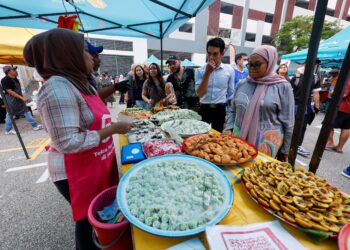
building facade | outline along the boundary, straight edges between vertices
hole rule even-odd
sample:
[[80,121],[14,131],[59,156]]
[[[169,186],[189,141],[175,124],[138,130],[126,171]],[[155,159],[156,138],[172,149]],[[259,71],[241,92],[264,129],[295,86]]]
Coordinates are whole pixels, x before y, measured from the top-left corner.
[[[304,15],[309,16],[314,16],[317,0],[216,0],[209,8],[201,12],[167,37],[163,39],[163,60],[172,54],[177,54],[182,60],[188,59],[198,65],[204,65],[206,60],[206,50],[205,46],[208,39],[218,36],[224,39],[227,44],[234,44],[236,53],[243,52],[250,53],[253,48],[262,44],[271,44],[275,34],[283,24],[296,16]],[[132,63],[142,63],[152,54],[160,59],[160,41],[156,39],[148,39],[89,35],[91,41],[95,44],[104,46],[105,48],[101,56],[102,61],[101,70],[107,71],[111,74],[116,75],[123,74],[128,71]],[[350,0],[329,0],[327,8],[326,20],[331,21],[336,21],[343,27],[350,25]],[[227,50],[223,62],[229,63],[229,52]]]

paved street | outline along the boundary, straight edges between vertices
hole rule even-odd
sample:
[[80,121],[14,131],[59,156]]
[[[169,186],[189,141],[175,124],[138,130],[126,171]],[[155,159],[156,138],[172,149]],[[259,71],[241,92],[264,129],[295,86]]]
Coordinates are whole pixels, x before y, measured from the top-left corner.
[[[34,159],[26,160],[16,136],[4,136],[4,124],[0,124],[0,156],[1,160],[0,167],[0,249],[74,249],[74,226],[71,216],[70,207],[57,191],[48,178],[46,170],[46,154],[43,148],[48,142],[48,137],[44,131],[33,131],[23,118],[17,122],[24,141],[28,148],[28,153]],[[325,151],[318,173],[321,177],[326,178],[329,182],[345,191],[350,192],[350,179],[343,177],[340,173],[345,166],[350,164],[350,145],[348,141],[343,154]],[[321,113],[315,120],[313,125],[308,128],[303,147],[311,151],[317,139],[323,115]],[[114,107],[110,109],[114,117],[124,105],[117,108],[115,103]],[[309,159],[298,156],[299,164],[308,164]],[[340,134],[336,133],[336,137]]]

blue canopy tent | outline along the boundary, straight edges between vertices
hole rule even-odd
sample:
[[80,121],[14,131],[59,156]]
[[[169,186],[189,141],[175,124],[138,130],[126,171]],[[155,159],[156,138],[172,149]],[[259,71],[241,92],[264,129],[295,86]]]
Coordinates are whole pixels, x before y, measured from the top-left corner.
[[145,61],[144,60],[144,64],[148,64],[155,63],[159,65],[161,64],[161,62],[156,56],[152,55]]
[[182,61],[181,64],[182,66],[187,67],[198,67],[198,65],[194,64],[194,63],[187,59],[186,59]]
[[93,1],[81,0],[77,1],[71,0],[37,0],[33,1],[23,0],[1,0],[0,5],[0,26],[24,27],[29,28],[43,29],[47,30],[57,27],[57,21],[59,16],[64,15],[72,15],[77,14],[82,25],[79,30],[85,33],[92,33],[108,35],[149,38],[160,39],[161,58],[162,56],[163,46],[162,39],[171,33],[185,23],[191,18],[196,16],[200,11],[208,7],[215,0],[174,0],[170,1],[164,0],[135,0],[121,1],[105,0]]
[[[323,65],[332,66],[341,64],[342,60],[343,60],[350,41],[350,25],[344,29],[333,36],[325,40],[320,43],[318,51],[317,56],[321,61]],[[281,59],[284,60],[294,61],[298,63],[302,63],[306,60],[308,49],[304,49],[304,50],[285,55],[283,55]]]
[[[162,68],[163,60],[163,38],[167,36],[189,20],[194,17],[202,10],[208,7],[215,0],[173,0],[169,1],[165,0],[128,0],[126,1],[106,0],[37,0],[33,1],[23,0],[0,0],[0,26],[4,26],[30,28],[48,30],[57,27],[59,16],[70,15],[77,15],[81,24],[79,31],[85,33],[93,33],[114,36],[122,36],[160,39],[161,60],[160,61]],[[13,122],[16,132],[27,158],[29,158],[14,120]],[[1,87],[0,91],[2,95]]]

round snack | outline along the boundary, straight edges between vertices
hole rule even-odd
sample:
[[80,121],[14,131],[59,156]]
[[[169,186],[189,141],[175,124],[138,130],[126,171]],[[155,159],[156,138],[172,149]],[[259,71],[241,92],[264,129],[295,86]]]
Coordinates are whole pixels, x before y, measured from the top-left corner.
[[277,195],[273,194],[272,197],[273,200],[279,204],[282,204],[282,201],[281,200]]
[[325,227],[318,223],[316,223],[312,221],[311,220],[312,225],[312,229],[313,227],[314,229],[322,231],[326,231],[326,232],[330,230],[326,227]]
[[294,211],[287,207],[283,205],[280,205],[281,209],[285,212],[289,214],[294,214]]
[[326,220],[324,220],[320,222],[322,226],[326,227],[327,228],[329,229],[327,230],[337,233],[340,231],[339,225],[338,227],[336,224]]
[[259,197],[258,200],[259,203],[266,207],[270,207],[269,203],[265,200]]
[[283,217],[289,221],[295,223],[296,221],[294,216],[286,212],[283,212]]
[[300,197],[296,196],[294,196],[293,199],[294,204],[299,208],[301,209],[305,209],[307,206],[307,202]]
[[299,218],[295,218],[296,223],[305,228],[311,228],[312,226],[312,222],[310,220],[306,219]]
[[291,196],[284,195],[280,195],[279,197],[283,202],[288,203],[293,203],[293,197]]
[[292,195],[293,194],[295,196],[300,196],[304,193],[303,192],[298,186],[294,185],[290,187],[290,191]]
[[329,206],[329,204],[323,203],[316,200],[312,198],[311,199],[310,201],[316,206],[320,208],[328,208]]
[[281,209],[278,203],[276,202],[272,199],[269,200],[270,206],[271,208],[276,211],[280,211]]
[[307,215],[313,220],[319,222],[323,220],[323,218],[322,214],[319,213],[315,211],[311,211],[311,210],[307,212]]
[[277,188],[278,192],[283,195],[286,195],[288,193],[289,187],[282,181],[278,183]]

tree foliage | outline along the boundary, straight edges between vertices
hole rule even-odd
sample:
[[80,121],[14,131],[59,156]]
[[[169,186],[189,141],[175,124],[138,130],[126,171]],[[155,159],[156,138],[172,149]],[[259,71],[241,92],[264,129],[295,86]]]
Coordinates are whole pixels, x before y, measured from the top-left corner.
[[[277,48],[280,54],[285,54],[293,52],[307,48],[309,44],[313,22],[313,16],[297,16],[290,21],[285,22],[279,31],[275,35],[273,42]],[[321,40],[327,39],[335,34],[341,30],[337,23],[337,21],[331,22],[325,20],[324,25],[321,36]]]

